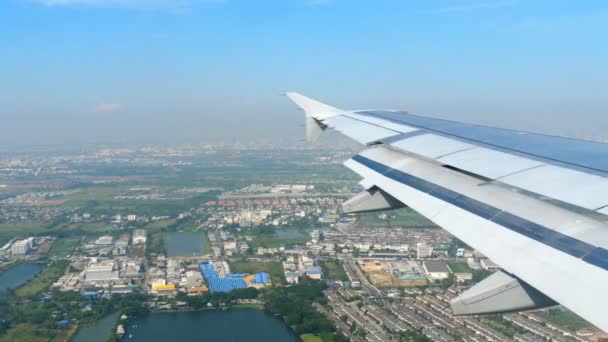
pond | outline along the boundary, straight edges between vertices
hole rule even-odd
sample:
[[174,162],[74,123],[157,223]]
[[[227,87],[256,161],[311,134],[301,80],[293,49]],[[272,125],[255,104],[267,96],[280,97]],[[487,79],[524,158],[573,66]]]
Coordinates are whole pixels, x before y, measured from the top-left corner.
[[38,263],[21,263],[6,270],[0,273],[0,291],[10,288],[15,288],[20,286],[32,279],[42,270],[43,266]]
[[177,232],[173,233],[169,233],[165,234],[165,242],[168,256],[184,256],[203,255],[209,253],[207,252],[203,243],[203,233],[198,232],[194,233],[186,232]]
[[304,237],[307,235],[295,230],[286,230],[276,229],[276,234],[279,239],[292,239]]

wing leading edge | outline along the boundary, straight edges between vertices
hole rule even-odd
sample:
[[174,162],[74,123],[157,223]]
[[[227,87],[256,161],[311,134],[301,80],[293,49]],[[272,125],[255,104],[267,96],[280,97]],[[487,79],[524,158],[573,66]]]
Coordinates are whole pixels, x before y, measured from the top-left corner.
[[[501,129],[501,138],[492,144],[491,128],[483,134],[478,131],[473,134],[452,122],[437,121],[431,128],[422,118],[413,123],[411,115],[393,111],[343,111],[290,92],[289,97],[304,109],[319,132],[328,128],[336,129],[368,147],[344,164],[363,177],[364,192],[349,203],[348,208],[378,208],[396,207],[394,200],[408,205],[495,261],[507,272],[505,277],[498,275],[479,284],[473,292],[462,297],[454,309],[465,313],[472,308],[485,307],[477,313],[531,308],[541,302],[554,300],[574,311],[603,330],[608,331],[608,316],[603,313],[608,304],[608,298],[604,293],[608,278],[608,226],[602,221],[585,213],[607,214],[608,196],[602,187],[608,184],[600,164],[589,165],[569,158],[567,153],[557,161],[558,150],[540,156],[538,145],[532,154],[514,150],[515,145],[523,151],[529,135]],[[475,302],[475,298],[484,297],[496,288],[497,281],[503,281],[512,291],[492,302]],[[608,151],[608,145],[590,143],[594,152]],[[569,153],[575,148],[584,149],[587,145],[578,140],[573,140]],[[512,132],[508,147],[502,140],[507,132]],[[534,291],[538,290],[549,298],[540,298]],[[523,300],[509,304],[514,295]],[[560,138],[562,147],[569,139]],[[517,137],[526,137],[522,143]],[[376,116],[368,113],[385,113]],[[473,126],[478,130],[487,127]]]

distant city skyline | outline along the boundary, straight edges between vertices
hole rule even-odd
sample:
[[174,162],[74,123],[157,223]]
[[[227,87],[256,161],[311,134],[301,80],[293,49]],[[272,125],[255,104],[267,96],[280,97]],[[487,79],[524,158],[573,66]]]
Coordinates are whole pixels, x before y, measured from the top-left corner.
[[589,139],[607,139],[608,99],[606,92],[608,49],[604,43],[608,30],[608,4],[602,1],[434,0],[430,1],[296,0],[277,1],[211,0],[7,0],[0,3],[0,75],[0,146],[29,145],[54,145],[228,142],[267,139],[295,141],[303,139],[302,116],[280,93],[293,90],[340,108],[394,108],[418,114],[509,128]]

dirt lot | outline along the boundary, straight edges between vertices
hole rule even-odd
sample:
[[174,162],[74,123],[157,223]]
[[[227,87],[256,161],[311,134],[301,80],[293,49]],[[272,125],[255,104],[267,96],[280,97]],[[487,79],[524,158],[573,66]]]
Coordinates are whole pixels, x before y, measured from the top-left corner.
[[390,266],[387,262],[379,261],[371,261],[360,263],[360,266],[365,273],[372,284],[379,287],[408,287],[423,286],[427,284],[427,280],[399,280],[391,270]]

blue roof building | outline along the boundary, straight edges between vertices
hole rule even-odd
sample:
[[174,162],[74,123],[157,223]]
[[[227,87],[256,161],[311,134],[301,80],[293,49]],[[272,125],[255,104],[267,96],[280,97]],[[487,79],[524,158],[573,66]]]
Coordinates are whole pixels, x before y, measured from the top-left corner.
[[212,292],[229,292],[235,289],[246,288],[247,286],[246,282],[242,278],[242,274],[227,274],[226,277],[220,277],[214,265],[207,262],[204,262],[199,265],[199,267],[208,284],[209,290]]
[[265,272],[263,272],[255,274],[254,278],[252,281],[252,283],[263,284],[265,285],[270,283],[270,279],[269,274]]

